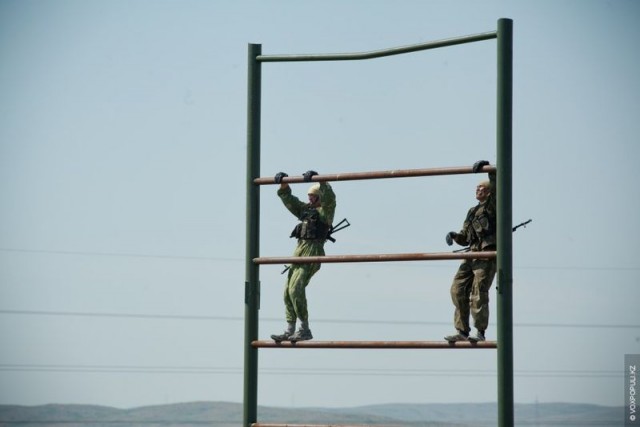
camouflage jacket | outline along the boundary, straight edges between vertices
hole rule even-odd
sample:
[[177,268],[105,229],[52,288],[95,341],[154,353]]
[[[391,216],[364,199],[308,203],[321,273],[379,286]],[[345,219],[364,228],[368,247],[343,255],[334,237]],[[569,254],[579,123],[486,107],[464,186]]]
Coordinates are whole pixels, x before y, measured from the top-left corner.
[[[329,228],[332,225],[336,206],[336,197],[330,184],[325,182],[320,182],[320,206],[316,209],[320,220],[324,222]],[[303,202],[292,194],[290,187],[282,189],[278,189],[277,193],[280,198],[287,209],[297,218],[301,220],[310,207],[308,203]],[[293,256],[321,256],[325,255],[324,248],[325,239],[316,239],[312,240],[298,239],[298,243],[294,252]]]
[[490,194],[486,200],[469,209],[461,231],[453,238],[457,243],[463,246],[469,246],[471,251],[495,250],[497,238],[496,233],[496,213],[495,174],[488,174],[491,182]]

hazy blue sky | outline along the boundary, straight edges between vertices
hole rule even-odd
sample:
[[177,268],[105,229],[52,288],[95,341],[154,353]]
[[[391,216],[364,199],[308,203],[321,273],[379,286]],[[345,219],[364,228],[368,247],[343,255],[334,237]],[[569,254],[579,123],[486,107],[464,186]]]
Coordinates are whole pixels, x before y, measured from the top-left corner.
[[[0,404],[88,403],[125,407],[188,401],[242,401],[246,153],[247,45],[260,42],[265,54],[361,52],[492,31],[501,17],[514,19],[514,221],[534,220],[514,235],[515,402],[576,402],[623,405],[623,355],[640,352],[639,174],[640,96],[640,2],[630,1],[244,1],[0,0]],[[262,176],[311,170],[328,173],[470,165],[478,159],[496,160],[496,42],[489,41],[367,61],[263,65]],[[346,406],[393,402],[484,402],[496,400],[495,351],[264,350],[260,352],[259,404],[288,406]],[[440,262],[324,265],[308,289],[312,330],[317,340],[438,340],[453,330],[449,289],[458,261]],[[334,183],[339,203],[335,217],[352,223],[326,251],[331,254],[446,252],[445,233],[460,228],[480,176],[458,176]],[[282,206],[272,185],[262,187],[261,255],[288,256],[296,243],[287,237],[296,220]],[[262,267],[261,338],[283,329],[282,266]],[[494,315],[487,337],[496,339]],[[296,185],[293,192],[304,197],[306,186]]]

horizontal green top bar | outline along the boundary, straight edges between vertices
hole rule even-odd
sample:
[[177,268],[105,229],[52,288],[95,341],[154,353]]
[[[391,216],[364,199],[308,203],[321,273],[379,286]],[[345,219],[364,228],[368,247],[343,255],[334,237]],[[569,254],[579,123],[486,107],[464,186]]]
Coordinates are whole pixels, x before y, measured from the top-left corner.
[[419,51],[461,44],[487,40],[497,38],[497,31],[477,34],[411,45],[373,51],[354,53],[328,54],[298,54],[276,55],[259,55],[256,59],[260,62],[283,62],[306,61],[325,61],[356,60],[369,59],[414,52]]

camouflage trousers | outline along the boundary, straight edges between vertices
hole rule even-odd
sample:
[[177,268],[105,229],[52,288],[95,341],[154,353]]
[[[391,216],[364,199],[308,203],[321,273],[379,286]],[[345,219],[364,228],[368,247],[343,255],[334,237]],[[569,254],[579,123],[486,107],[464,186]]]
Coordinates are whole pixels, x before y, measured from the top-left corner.
[[287,281],[285,285],[284,293],[285,313],[287,323],[295,323],[297,318],[303,321],[308,321],[308,314],[306,294],[306,288],[312,277],[320,268],[321,264],[292,264],[289,270]]
[[496,260],[474,259],[472,260],[466,260],[462,262],[455,276],[450,290],[452,301],[455,307],[454,318],[454,325],[456,329],[467,333],[470,331],[469,316],[471,315],[474,321],[475,328],[481,331],[486,331],[489,321],[489,290],[492,284],[496,271]]

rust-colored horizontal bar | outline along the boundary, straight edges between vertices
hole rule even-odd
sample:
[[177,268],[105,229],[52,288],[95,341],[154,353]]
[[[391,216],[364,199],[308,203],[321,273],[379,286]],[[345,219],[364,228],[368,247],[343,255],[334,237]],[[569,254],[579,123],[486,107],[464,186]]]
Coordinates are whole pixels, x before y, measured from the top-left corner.
[[[253,427],[365,427],[370,426],[381,427],[385,427],[385,425],[377,424],[373,425],[367,424],[368,425],[362,424],[308,424],[292,424],[270,423],[254,423],[250,425]],[[397,427],[397,424],[393,425],[387,425],[390,427]]]
[[[312,177],[312,181],[317,182],[377,179],[394,178],[400,178],[426,176],[465,174],[473,173],[472,166],[463,166],[461,167],[449,167],[439,168],[417,169],[392,170],[365,172],[358,172],[331,174],[320,174]],[[261,177],[254,179],[254,184],[261,185],[275,184],[274,177]],[[287,183],[301,183],[305,182],[302,175],[285,177],[281,181]],[[496,171],[496,167],[492,165],[483,167],[479,173],[487,173]]]
[[[350,424],[292,424],[268,423],[254,423],[250,425],[253,427],[366,427],[371,425],[366,425],[360,424],[358,425]],[[376,424],[375,427],[384,427],[384,425]],[[394,427],[397,425],[390,425],[390,427]]]
[[252,259],[255,264],[300,264],[323,263],[374,262],[407,261],[436,260],[477,259],[491,259],[496,258],[496,251],[483,251],[481,252],[455,252],[433,253],[415,253],[393,254],[376,254],[354,255],[332,255],[305,257],[260,257]]
[[335,349],[339,348],[352,349],[444,349],[465,348],[492,349],[497,348],[497,341],[484,341],[475,343],[468,341],[461,341],[454,343],[450,343],[446,341],[302,341],[295,343],[285,341],[278,343],[271,340],[257,340],[252,342],[252,347],[257,348],[298,348]]

